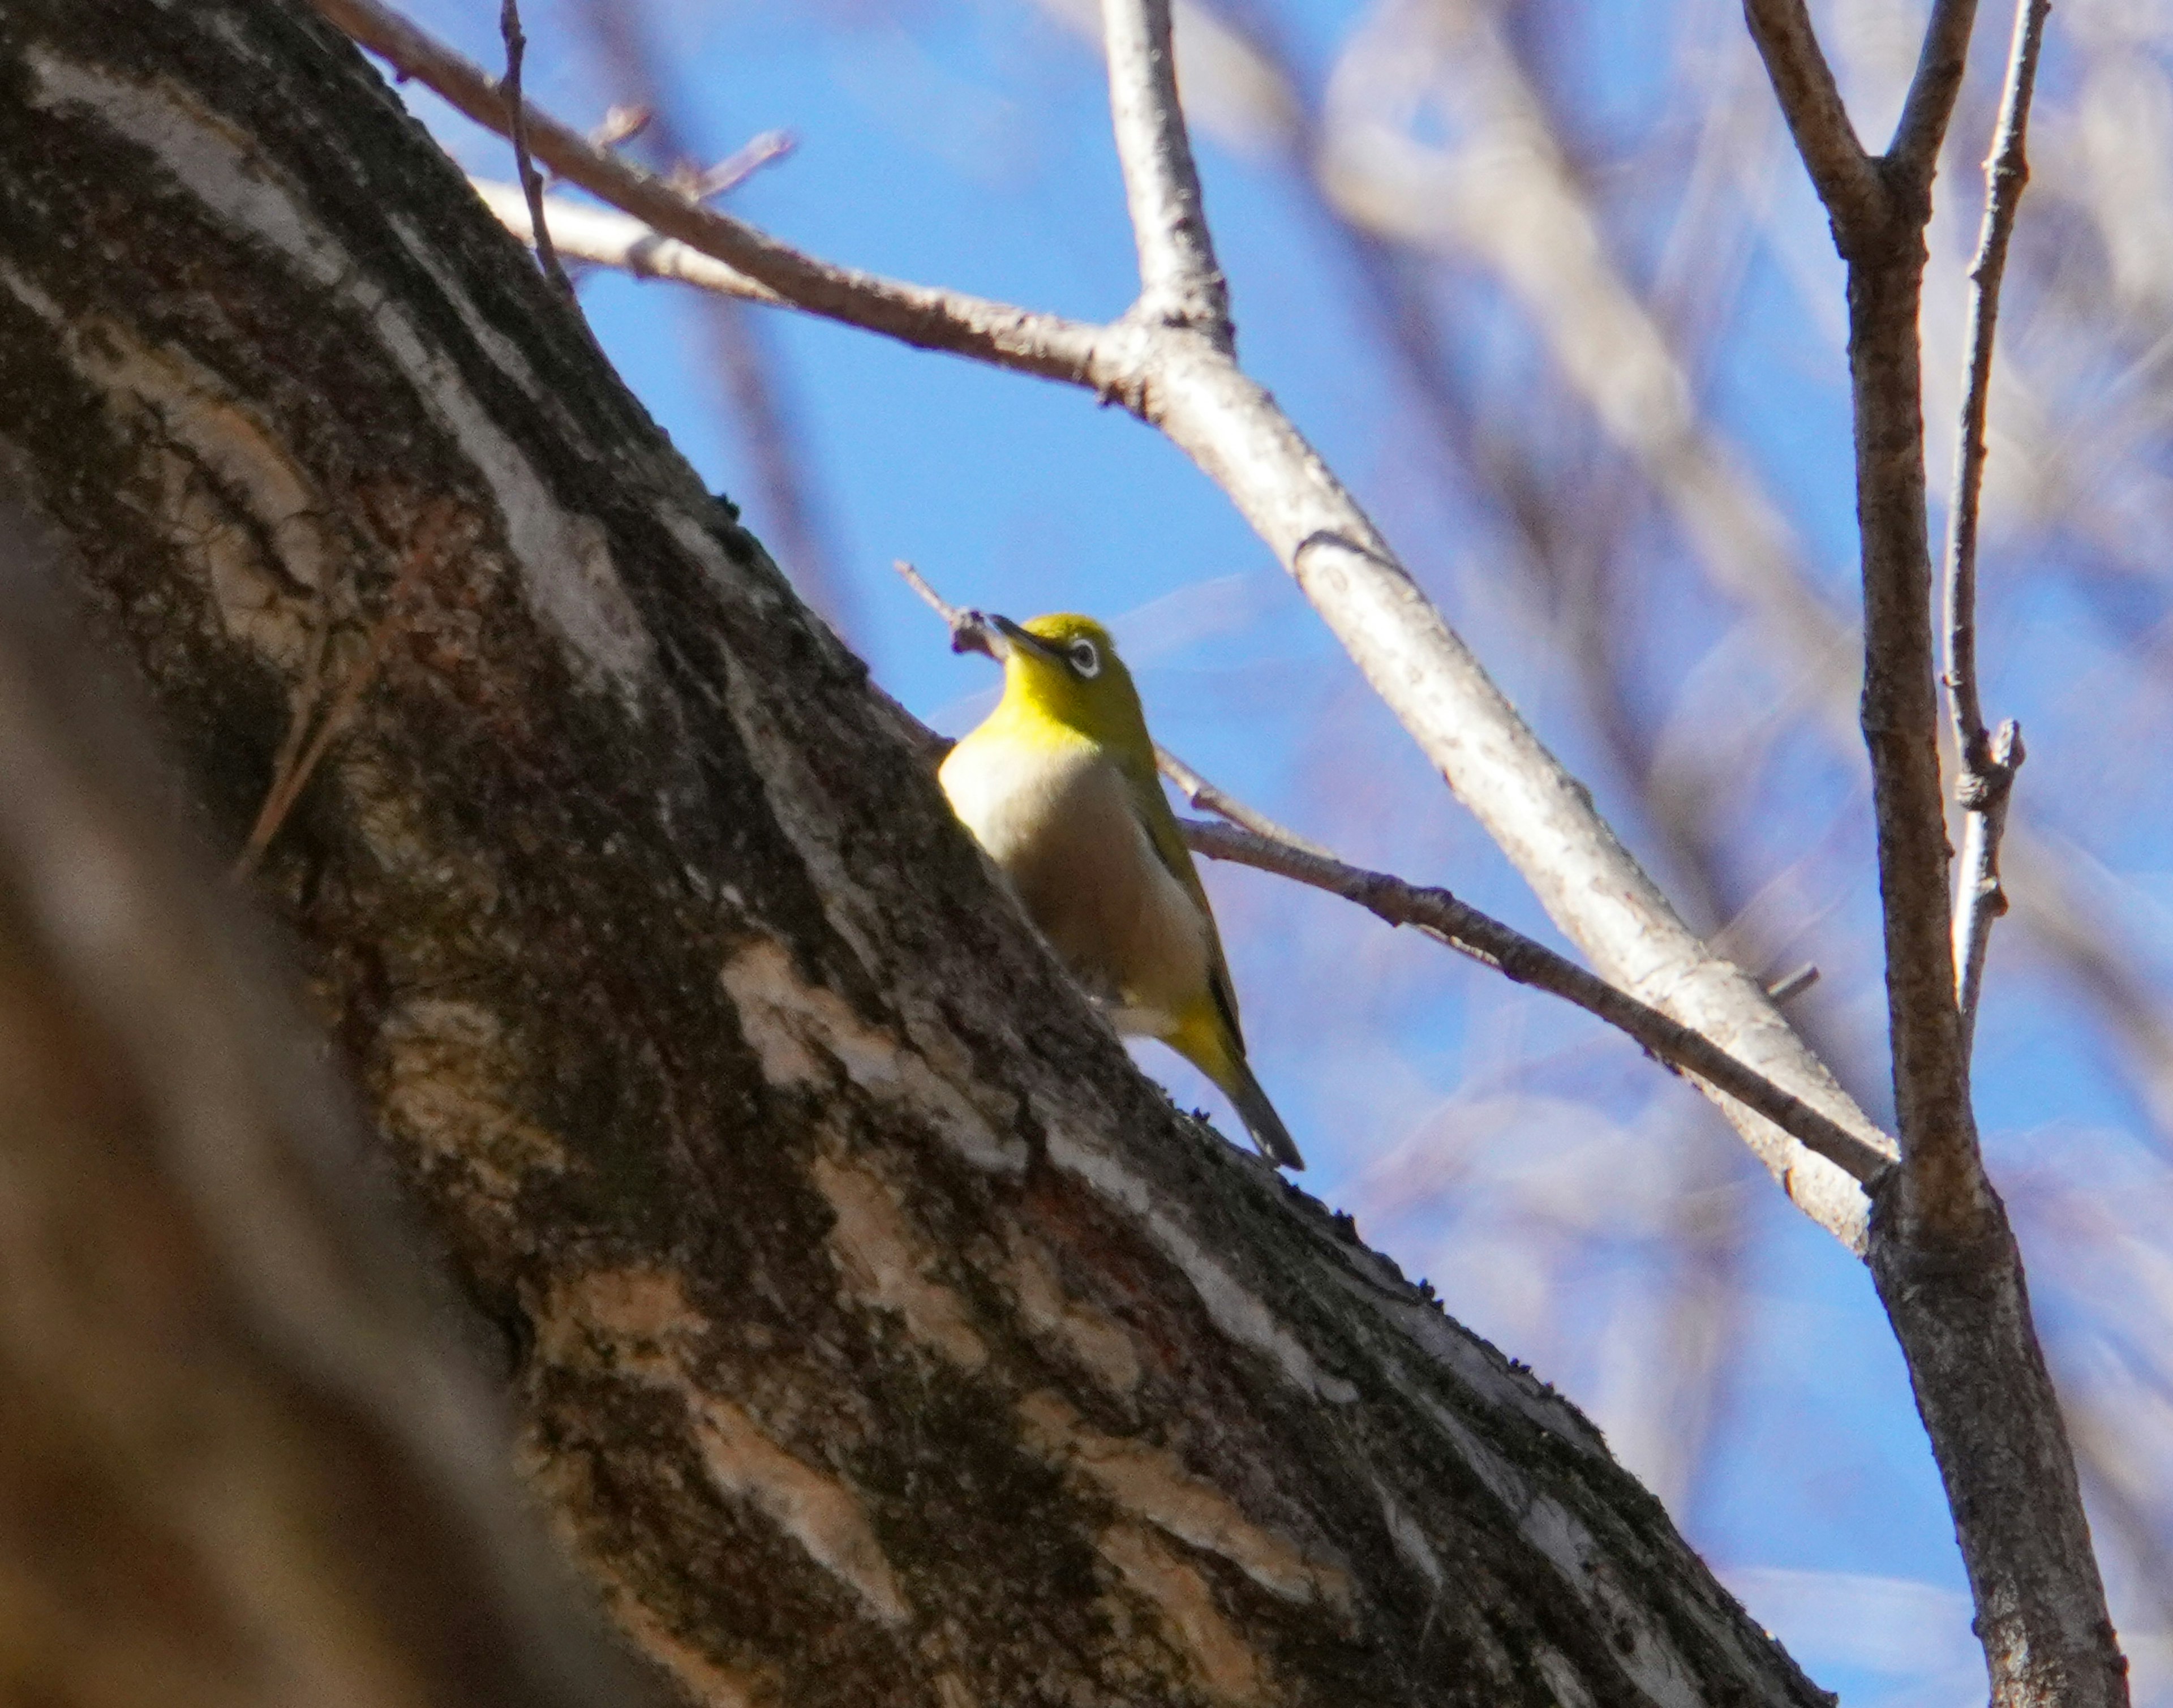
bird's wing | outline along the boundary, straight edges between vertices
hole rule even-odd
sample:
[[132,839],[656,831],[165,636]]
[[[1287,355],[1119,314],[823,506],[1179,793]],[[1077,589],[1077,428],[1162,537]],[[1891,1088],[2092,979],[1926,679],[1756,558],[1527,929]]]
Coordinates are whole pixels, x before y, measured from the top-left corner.
[[1189,849],[1184,842],[1179,825],[1151,762],[1143,768],[1120,761],[1130,806],[1160,862],[1183,886],[1199,908],[1205,925],[1210,958],[1209,981],[1211,994],[1241,1056],[1244,1052],[1237,1004],[1214,916]]

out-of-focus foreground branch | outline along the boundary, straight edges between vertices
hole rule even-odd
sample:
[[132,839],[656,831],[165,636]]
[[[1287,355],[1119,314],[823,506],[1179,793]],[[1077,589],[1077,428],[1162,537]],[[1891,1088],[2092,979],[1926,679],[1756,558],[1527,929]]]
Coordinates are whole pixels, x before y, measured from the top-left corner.
[[423,1302],[415,1256],[394,1238],[345,1098],[291,1005],[272,995],[239,900],[174,824],[172,792],[115,703],[113,677],[87,662],[60,627],[44,536],[11,496],[0,498],[0,1697],[10,1701],[235,1708],[309,1700],[386,1708],[431,1700],[511,1708],[626,1708],[653,1700],[552,1570],[548,1542],[513,1499],[496,1408],[440,1341]]

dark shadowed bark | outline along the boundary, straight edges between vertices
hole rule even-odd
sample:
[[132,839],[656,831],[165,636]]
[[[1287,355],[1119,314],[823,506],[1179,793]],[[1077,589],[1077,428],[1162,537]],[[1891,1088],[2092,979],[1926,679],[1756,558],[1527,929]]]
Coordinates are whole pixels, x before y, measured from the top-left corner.
[[64,635],[38,530],[18,507],[0,504],[0,1700],[14,1704],[237,1708],[310,1701],[382,1708],[430,1701],[518,1708],[651,1701],[542,1555],[512,1495],[483,1388],[453,1366],[431,1330],[416,1267],[383,1226],[386,1205],[342,1097],[292,1005],[272,999],[240,906],[175,827],[169,794],[111,691]]
[[1571,1406],[1454,1324],[1319,1207],[1167,1103],[1055,969],[941,805],[911,730],[596,359],[569,314],[355,52],[301,7],[265,0],[52,0],[0,12],[0,419],[8,477],[41,513],[83,608],[155,699],[203,834],[238,852],[297,728],[353,705],[257,867],[397,1178],[503,1366],[526,1486],[615,1622],[692,1700],[714,1703],[1368,1702],[1816,1704],[1820,1695],[1730,1601]]

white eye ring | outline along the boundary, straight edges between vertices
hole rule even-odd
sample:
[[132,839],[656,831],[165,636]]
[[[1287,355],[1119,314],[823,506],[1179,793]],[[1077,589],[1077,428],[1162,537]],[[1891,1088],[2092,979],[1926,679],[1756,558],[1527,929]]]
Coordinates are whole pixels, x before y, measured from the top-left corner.
[[1092,680],[1100,673],[1102,663],[1098,650],[1090,639],[1081,638],[1071,643],[1068,649],[1070,660],[1076,673],[1084,679]]

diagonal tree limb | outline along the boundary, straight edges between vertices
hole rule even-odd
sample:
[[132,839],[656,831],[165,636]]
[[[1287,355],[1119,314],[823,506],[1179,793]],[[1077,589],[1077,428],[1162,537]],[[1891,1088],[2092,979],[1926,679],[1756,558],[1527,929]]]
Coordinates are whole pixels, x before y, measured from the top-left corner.
[[1353,902],[1392,925],[1409,925],[1518,983],[1561,998],[1626,1034],[1657,1059],[1735,1099],[1868,1185],[1891,1167],[1891,1159],[1806,1103],[1746,1067],[1701,1036],[1440,887],[1413,885],[1398,877],[1347,865],[1302,843],[1264,834],[1243,824],[1179,820],[1187,844],[1197,853],[1288,878]]
[[[1092,385],[1101,382],[1103,332],[1098,327],[959,293],[909,284],[817,261],[735,218],[693,201],[668,181],[592,144],[585,136],[531,108],[526,115],[534,154],[559,176],[637,216],[655,229],[723,261],[800,309],[928,348],[973,356],[1027,373]],[[358,42],[423,83],[474,121],[504,134],[511,119],[503,89],[488,74],[375,0],[311,0],[316,10]]]

